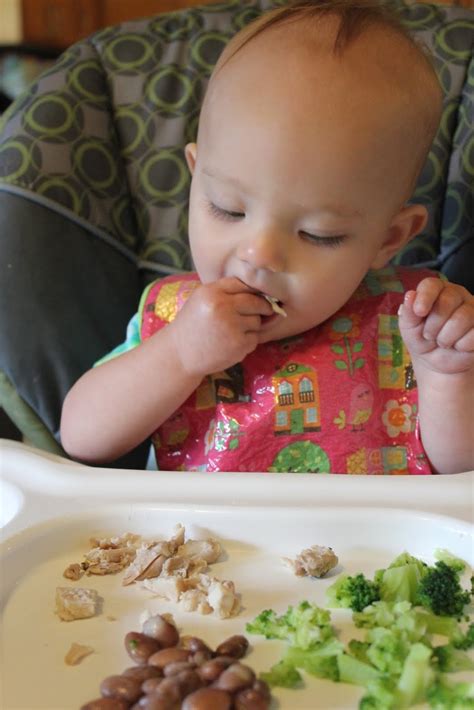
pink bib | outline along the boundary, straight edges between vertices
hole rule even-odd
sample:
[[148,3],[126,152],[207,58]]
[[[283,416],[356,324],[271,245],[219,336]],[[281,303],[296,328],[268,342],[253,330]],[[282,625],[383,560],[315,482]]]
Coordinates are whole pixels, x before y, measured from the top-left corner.
[[[189,399],[152,435],[160,470],[236,471],[389,474],[430,474],[431,470],[419,437],[417,422],[417,391],[410,359],[399,332],[397,311],[406,289],[414,289],[420,280],[433,273],[426,270],[390,267],[369,274],[344,307],[323,324],[298,336],[260,346],[241,363],[205,378]],[[195,274],[184,274],[154,282],[143,296],[141,308],[141,339],[148,338],[172,320],[199,282]]]

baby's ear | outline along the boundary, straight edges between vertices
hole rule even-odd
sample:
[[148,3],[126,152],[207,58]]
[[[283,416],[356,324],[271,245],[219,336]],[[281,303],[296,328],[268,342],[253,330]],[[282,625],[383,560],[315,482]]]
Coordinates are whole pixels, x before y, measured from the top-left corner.
[[389,227],[385,238],[374,260],[371,265],[371,268],[376,269],[383,268],[399,250],[424,229],[428,220],[428,214],[426,209],[423,205],[417,204],[403,206],[392,220]]
[[185,156],[187,164],[191,173],[193,175],[196,162],[197,154],[197,143],[188,143],[185,147]]

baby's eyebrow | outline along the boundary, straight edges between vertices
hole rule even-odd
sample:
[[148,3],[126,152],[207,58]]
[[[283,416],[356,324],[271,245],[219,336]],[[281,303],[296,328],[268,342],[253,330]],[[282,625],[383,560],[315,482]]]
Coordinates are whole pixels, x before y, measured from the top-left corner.
[[360,210],[355,209],[351,209],[340,206],[334,205],[327,205],[317,210],[318,214],[327,214],[344,218],[361,217],[364,215]]
[[[309,208],[308,209],[319,215],[323,215],[325,214],[346,219],[356,217],[363,217],[363,213],[357,209],[353,209],[337,205],[325,205],[316,210]],[[231,175],[223,175],[218,173],[207,167],[203,167],[202,173],[210,178],[231,184],[243,192],[247,192],[246,188],[239,179]]]
[[202,172],[209,177],[218,180],[232,184],[241,189],[244,189],[244,185],[236,178],[230,175],[224,175],[217,173],[212,170],[208,168],[203,168]]

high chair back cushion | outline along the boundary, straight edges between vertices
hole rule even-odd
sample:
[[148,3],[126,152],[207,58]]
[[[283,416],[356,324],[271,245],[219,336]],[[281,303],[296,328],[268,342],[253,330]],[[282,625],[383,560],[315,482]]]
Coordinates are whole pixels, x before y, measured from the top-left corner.
[[[157,276],[192,269],[187,236],[187,207],[190,180],[182,147],[196,136],[199,111],[210,72],[229,38],[256,16],[280,3],[269,0],[232,1],[129,22],[108,28],[71,47],[5,112],[0,130],[0,401],[33,444],[58,450],[61,403],[70,387],[97,359],[123,340],[125,329],[145,285]],[[445,94],[443,119],[414,196],[429,208],[429,226],[397,257],[399,262],[440,268],[452,279],[474,290],[473,163],[473,105],[474,65],[472,57],[474,13],[462,8],[409,4],[394,3],[411,32],[429,47]],[[118,463],[125,466],[144,465],[142,450]]]

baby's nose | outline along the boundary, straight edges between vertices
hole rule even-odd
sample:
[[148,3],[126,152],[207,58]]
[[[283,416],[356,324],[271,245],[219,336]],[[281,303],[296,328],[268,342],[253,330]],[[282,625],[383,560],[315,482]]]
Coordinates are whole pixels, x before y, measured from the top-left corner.
[[238,252],[239,258],[255,269],[263,269],[274,272],[283,272],[286,268],[287,255],[283,237],[269,230],[265,230],[253,235],[239,245]]

